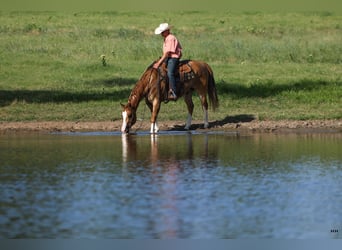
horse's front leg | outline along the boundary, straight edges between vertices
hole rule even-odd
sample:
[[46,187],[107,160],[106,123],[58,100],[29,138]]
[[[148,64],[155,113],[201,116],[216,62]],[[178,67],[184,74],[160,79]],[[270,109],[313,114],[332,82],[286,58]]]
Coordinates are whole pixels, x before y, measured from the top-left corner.
[[160,108],[160,102],[156,99],[155,99],[152,104],[150,110],[151,108],[151,121],[150,119],[151,124],[150,133],[157,133],[159,130],[159,128],[157,124],[157,118]]
[[192,93],[189,93],[184,96],[184,99],[187,106],[188,112],[188,114],[185,127],[186,130],[189,130],[191,126],[192,121],[192,117],[194,106],[192,99]]

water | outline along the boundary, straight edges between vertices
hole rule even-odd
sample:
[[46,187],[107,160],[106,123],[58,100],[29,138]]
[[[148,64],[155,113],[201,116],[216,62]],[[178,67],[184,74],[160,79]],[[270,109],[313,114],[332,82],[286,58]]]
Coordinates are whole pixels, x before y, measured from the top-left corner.
[[0,136],[0,238],[199,238],[203,239],[234,238],[342,238],[342,197],[341,193],[342,159],[341,134],[263,135],[243,135],[222,132],[202,133],[164,133],[154,136],[144,133],[126,136],[116,133],[5,134]]

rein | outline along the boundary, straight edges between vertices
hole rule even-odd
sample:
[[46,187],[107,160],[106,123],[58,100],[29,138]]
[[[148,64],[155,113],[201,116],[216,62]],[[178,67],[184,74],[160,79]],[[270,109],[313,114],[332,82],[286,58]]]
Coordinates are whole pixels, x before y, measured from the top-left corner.
[[146,108],[145,104],[144,107],[145,105],[144,110],[142,116],[142,118],[138,120],[140,120],[140,122],[139,126],[135,129],[135,133],[140,129],[141,129],[144,119]]
[[[142,114],[142,118],[140,119],[138,120],[140,120],[140,124],[139,125],[135,130],[135,132],[139,130],[140,129],[141,129],[143,123],[146,110],[146,105],[144,105],[144,110]],[[161,76],[160,69],[159,67],[158,70],[158,80],[157,84],[160,85],[160,82],[164,79]],[[149,84],[151,84],[152,80],[152,75],[153,71],[151,69],[149,77]],[[159,86],[158,91],[160,91],[160,87]]]
[[[143,96],[148,99],[148,96],[152,94],[153,96],[153,92],[156,91],[158,95],[160,100],[159,101],[162,99],[161,94],[163,94],[161,89],[161,83],[164,79],[167,83],[167,79],[166,74],[163,74],[163,70],[160,66],[158,69],[150,68],[153,66],[152,65],[146,70],[150,70],[150,72],[146,72],[145,78],[140,80],[143,81],[144,79],[148,80],[148,85],[142,86],[144,89],[141,88],[141,92],[142,91],[147,88],[148,91],[146,95],[145,93]],[[137,126],[134,132],[135,133],[142,128],[145,116],[146,110],[146,106],[144,105],[145,106],[142,114],[142,118],[138,120],[140,124]],[[139,103],[141,98],[137,97],[136,93],[131,93],[129,100],[129,102],[135,99],[139,98]],[[157,74],[157,81],[154,81],[154,76],[153,78],[154,70],[156,70]],[[156,89],[155,91],[154,89],[155,87]],[[137,91],[136,88],[135,91]],[[168,101],[163,101],[166,102]]]

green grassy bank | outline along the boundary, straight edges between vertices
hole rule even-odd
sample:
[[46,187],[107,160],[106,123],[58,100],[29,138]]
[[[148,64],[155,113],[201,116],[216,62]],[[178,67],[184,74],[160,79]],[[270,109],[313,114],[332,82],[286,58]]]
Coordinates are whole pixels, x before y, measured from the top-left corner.
[[[52,12],[0,12],[0,121],[104,121],[121,119],[120,102],[125,103],[132,88],[146,67],[161,55],[162,38],[153,34],[154,29],[161,22],[168,22],[174,26],[173,32],[180,40],[184,48],[184,59],[204,60],[210,64],[214,71],[220,102],[220,109],[215,113],[209,113],[210,120],[223,119],[228,116],[243,115],[252,115],[262,120],[295,119],[299,120],[314,119],[342,119],[342,16],[330,12],[284,13],[174,12],[88,12],[74,13]],[[163,105],[160,114],[160,120],[184,119],[187,111],[184,102],[180,101]],[[194,119],[202,119],[202,113],[197,96],[194,97],[195,107]],[[149,115],[144,103],[139,108],[138,116],[148,119]]]

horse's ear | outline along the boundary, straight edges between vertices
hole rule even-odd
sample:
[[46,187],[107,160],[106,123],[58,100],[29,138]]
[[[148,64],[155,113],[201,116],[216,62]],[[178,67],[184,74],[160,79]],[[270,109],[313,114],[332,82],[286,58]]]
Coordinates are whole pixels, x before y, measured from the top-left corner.
[[121,107],[124,108],[126,106],[124,104],[120,103]]

